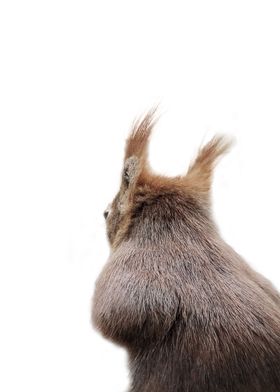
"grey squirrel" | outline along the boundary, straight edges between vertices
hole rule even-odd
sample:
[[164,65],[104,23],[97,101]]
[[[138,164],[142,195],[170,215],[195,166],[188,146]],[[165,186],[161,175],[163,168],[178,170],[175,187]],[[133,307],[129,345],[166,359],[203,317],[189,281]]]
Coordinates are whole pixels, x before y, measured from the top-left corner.
[[153,173],[148,162],[148,143],[155,120],[155,110],[151,111],[135,123],[126,144],[120,189],[108,210],[104,212],[111,251],[109,259],[97,281],[93,298],[92,317],[93,325],[107,338],[125,348],[128,352],[131,382],[129,392],[280,392],[280,295],[268,280],[254,270],[221,238],[211,213],[211,182],[214,168],[218,158],[228,151],[230,143],[226,137],[216,136],[201,149],[185,175],[172,178]]

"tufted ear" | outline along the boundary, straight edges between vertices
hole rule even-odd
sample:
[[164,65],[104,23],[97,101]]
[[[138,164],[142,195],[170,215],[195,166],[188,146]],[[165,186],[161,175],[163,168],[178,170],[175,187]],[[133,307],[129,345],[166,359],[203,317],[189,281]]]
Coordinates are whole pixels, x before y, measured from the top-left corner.
[[190,166],[187,175],[185,176],[185,180],[194,190],[199,192],[203,196],[208,197],[209,192],[211,188],[213,173],[215,167],[220,157],[227,153],[232,145],[234,141],[223,135],[216,135],[204,146],[200,149],[194,161]]
[[135,156],[130,156],[132,157],[127,158],[124,163],[123,174],[122,176],[123,182],[127,187],[134,184],[137,180],[140,168],[140,163],[139,158]]
[[125,163],[127,159],[134,157],[138,159],[140,169],[144,167],[147,163],[148,147],[149,143],[149,139],[154,125],[156,121],[155,117],[156,109],[157,108],[153,108],[143,117],[134,122],[132,130],[126,142],[125,155]]

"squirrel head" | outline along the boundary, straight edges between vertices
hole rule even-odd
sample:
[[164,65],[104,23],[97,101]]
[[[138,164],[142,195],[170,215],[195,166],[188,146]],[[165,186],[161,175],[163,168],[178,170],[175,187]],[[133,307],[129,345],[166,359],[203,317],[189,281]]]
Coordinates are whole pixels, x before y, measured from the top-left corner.
[[[117,247],[121,242],[129,239],[135,225],[139,227],[145,219],[146,228],[150,228],[150,237],[152,228],[156,228],[157,232],[163,231],[172,225],[174,226],[178,220],[191,221],[195,217],[203,216],[205,220],[210,215],[211,205],[211,186],[214,168],[219,158],[228,151],[232,143],[228,138],[222,135],[216,135],[205,145],[199,150],[196,157],[190,165],[187,173],[176,177],[168,177],[156,174],[150,168],[148,160],[148,147],[151,134],[156,121],[155,116],[156,109],[152,109],[143,117],[135,121],[130,134],[126,142],[124,160],[119,191],[104,213],[106,221],[108,239],[112,248]],[[156,227],[156,221],[160,222]]]

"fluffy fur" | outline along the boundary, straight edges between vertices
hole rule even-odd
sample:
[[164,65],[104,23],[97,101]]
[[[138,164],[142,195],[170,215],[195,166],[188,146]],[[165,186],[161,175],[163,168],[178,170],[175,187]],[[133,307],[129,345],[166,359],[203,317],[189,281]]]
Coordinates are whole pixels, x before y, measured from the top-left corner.
[[173,178],[156,175],[150,169],[147,160],[148,143],[154,122],[154,111],[150,111],[142,120],[136,122],[126,144],[124,165],[120,189],[112,203],[106,220],[111,252],[109,259],[96,283],[92,315],[93,324],[107,338],[127,348],[131,378],[130,392],[280,392],[280,295],[270,282],[251,268],[220,236],[212,217],[210,202],[211,180],[215,163],[229,148],[230,144],[226,138],[216,136],[198,152],[186,175]]

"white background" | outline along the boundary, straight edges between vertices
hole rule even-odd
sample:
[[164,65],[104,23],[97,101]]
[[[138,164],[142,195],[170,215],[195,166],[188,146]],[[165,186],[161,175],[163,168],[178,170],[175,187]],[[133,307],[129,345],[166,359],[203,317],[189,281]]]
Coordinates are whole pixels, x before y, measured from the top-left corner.
[[151,163],[156,170],[170,175],[184,173],[199,144],[217,132],[228,133],[237,138],[236,146],[217,168],[213,192],[214,212],[223,237],[256,268],[280,287],[279,219],[280,215],[279,199],[280,67],[280,8],[279,1],[98,1],[69,0],[27,1],[2,0],[0,4],[0,172],[1,224],[0,241],[0,347],[1,391],[57,392],[124,391],[128,384],[125,352],[100,337],[90,326],[90,304],[94,283],[109,253],[102,213],[118,188],[124,142],[133,119],[154,104],[159,102],[161,117],[151,142]]

